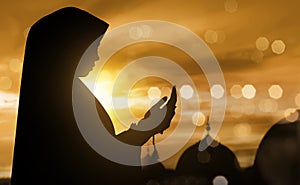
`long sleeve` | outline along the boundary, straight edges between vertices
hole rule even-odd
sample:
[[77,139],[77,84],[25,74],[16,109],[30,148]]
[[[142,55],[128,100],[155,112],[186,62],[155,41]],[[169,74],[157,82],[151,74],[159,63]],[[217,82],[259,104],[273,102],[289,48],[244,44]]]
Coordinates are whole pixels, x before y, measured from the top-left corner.
[[[104,108],[99,101],[95,98],[98,114],[108,132],[113,136],[119,140],[130,145],[141,146],[145,143],[154,135],[158,133],[162,133],[165,129],[169,128],[172,119],[175,113],[175,105],[177,100],[177,96],[175,87],[173,87],[171,97],[166,106],[162,109],[159,108],[167,101],[167,96],[163,98],[146,112],[145,117],[139,121],[138,125],[133,125],[126,131],[116,136],[113,124],[108,114]],[[151,125],[155,124],[160,123],[156,127],[151,129]]]
[[138,131],[130,128],[126,131],[125,131],[118,135],[115,134],[114,126],[107,112],[100,102],[96,99],[95,98],[97,110],[98,114],[104,125],[104,126],[110,134],[119,140],[125,143],[132,145],[140,146],[144,144],[152,135],[151,133],[147,132]]

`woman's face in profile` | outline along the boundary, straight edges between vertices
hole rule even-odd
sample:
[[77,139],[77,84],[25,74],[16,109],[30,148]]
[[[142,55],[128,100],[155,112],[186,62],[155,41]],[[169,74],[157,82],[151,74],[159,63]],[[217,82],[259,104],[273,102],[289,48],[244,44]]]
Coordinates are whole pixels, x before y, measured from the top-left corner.
[[77,72],[77,76],[84,77],[88,75],[93,69],[95,67],[96,63],[99,59],[98,52],[98,48],[100,44],[100,42],[103,37],[104,36],[101,36],[98,38],[87,48],[80,61],[80,64],[76,67],[78,67]]

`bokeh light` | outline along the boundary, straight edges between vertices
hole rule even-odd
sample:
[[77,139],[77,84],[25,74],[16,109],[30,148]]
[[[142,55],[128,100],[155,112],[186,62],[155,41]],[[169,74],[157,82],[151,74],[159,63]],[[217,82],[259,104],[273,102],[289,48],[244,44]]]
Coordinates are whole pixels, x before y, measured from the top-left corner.
[[274,99],[280,99],[282,97],[283,91],[280,85],[272,85],[268,90],[269,96]]
[[248,115],[254,114],[255,112],[256,107],[254,103],[250,102],[245,102],[243,105],[243,109],[245,114]]
[[242,87],[239,85],[233,85],[230,90],[231,96],[234,98],[238,99],[242,97]]
[[192,98],[192,97],[194,93],[194,92],[193,88],[189,85],[183,85],[180,89],[180,93],[181,97],[185,99],[189,99]]
[[206,116],[201,112],[195,112],[192,116],[192,120],[193,124],[197,126],[201,126],[205,124],[206,122]]
[[149,38],[151,35],[153,31],[151,27],[148,25],[144,25],[140,26],[135,26],[131,28],[130,27],[129,33],[129,37],[134,40],[137,40],[143,38]]
[[8,69],[8,65],[6,63],[2,64],[0,62],[0,71],[6,71]]
[[264,51],[268,49],[269,45],[270,44],[268,39],[265,37],[259,37],[256,41],[255,45],[256,43],[256,48],[261,51]]
[[171,88],[167,87],[162,87],[161,90],[161,95],[163,96],[167,96],[168,98],[171,94]]
[[136,27],[132,27],[129,31],[129,37],[134,40],[138,40],[138,39],[142,38],[143,34],[143,32],[142,28],[135,26]]
[[296,95],[295,98],[295,102],[296,106],[300,107],[300,93]]
[[240,124],[236,124],[233,129],[233,130],[235,136],[240,138],[247,137],[251,134],[251,129],[252,131],[250,124],[246,123],[238,123]]
[[12,81],[9,77],[5,76],[1,76],[3,77],[0,77],[0,89],[7,90],[9,90],[10,89],[12,85]]
[[242,116],[244,111],[244,107],[239,104],[233,104],[230,109],[231,116],[235,118],[240,118]]
[[243,96],[247,99],[252,99],[254,98],[256,94],[256,90],[254,86],[250,84],[245,85],[242,89],[242,92]]
[[238,2],[235,0],[226,0],[224,4],[225,10],[230,13],[233,13],[237,11],[238,7]]
[[287,121],[291,122],[295,122],[299,117],[299,114],[297,110],[293,108],[288,108],[290,109],[285,110],[284,115]]
[[228,185],[228,180],[223,176],[216,176],[213,180],[213,185]]
[[271,46],[273,53],[278,54],[282,54],[285,50],[286,46],[284,42],[281,40],[275,40],[272,44]]
[[276,112],[278,108],[278,104],[275,100],[267,98],[268,99],[263,99],[260,101],[258,106],[261,111],[264,112],[268,113],[272,112]]
[[161,97],[161,92],[159,88],[157,87],[150,87],[148,90],[148,95],[149,99],[153,100],[158,99]]
[[211,96],[214,98],[219,99],[223,97],[224,96],[224,92],[225,92],[223,87],[221,85],[217,84],[215,86],[214,84],[211,88]]
[[21,71],[22,69],[22,63],[20,59],[14,58],[12,59],[11,59],[9,63],[9,67],[12,72],[16,72],[16,73]]
[[148,25],[142,25],[141,28],[143,33],[142,36],[144,38],[149,38],[151,35],[153,31],[151,27]]
[[223,43],[226,39],[226,35],[224,31],[218,30],[217,32],[216,30],[217,36],[217,43]]
[[212,30],[207,30],[204,35],[204,38],[207,43],[213,44],[217,42],[218,40],[218,35],[216,31]]
[[264,57],[264,53],[261,51],[256,51],[258,50],[254,51],[251,55],[251,60],[256,63],[258,63],[262,62]]

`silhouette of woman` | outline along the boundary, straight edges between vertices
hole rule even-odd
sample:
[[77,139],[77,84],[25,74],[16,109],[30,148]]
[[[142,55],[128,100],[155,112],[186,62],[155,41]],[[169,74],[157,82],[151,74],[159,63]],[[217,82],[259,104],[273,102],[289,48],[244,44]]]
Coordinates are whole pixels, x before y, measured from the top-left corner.
[[[47,185],[68,184],[77,185],[88,184],[92,185],[107,184],[141,184],[142,178],[140,167],[121,165],[108,160],[97,153],[89,146],[82,136],[77,126],[74,116],[72,104],[72,91],[73,79],[77,65],[84,52],[91,43],[105,33],[108,24],[86,12],[75,8],[63,8],[41,19],[32,26],[29,33],[26,46],[20,95],[16,137],[12,176],[12,185],[30,184],[35,185]],[[97,101],[97,109],[105,128],[116,138],[129,144],[141,145],[148,140],[151,136],[168,128],[174,113],[176,98],[175,88],[167,105],[167,115],[161,124],[149,131],[135,131],[131,129],[116,137],[110,118],[101,104]],[[87,63],[87,67],[79,70],[82,75],[86,75],[92,68]],[[155,116],[148,112],[141,124],[149,124],[148,117]],[[94,97],[89,91],[83,90],[84,93],[95,101]],[[165,98],[158,103],[162,103],[167,99]],[[91,61],[98,59],[91,57]],[[152,109],[157,109],[155,105]]]

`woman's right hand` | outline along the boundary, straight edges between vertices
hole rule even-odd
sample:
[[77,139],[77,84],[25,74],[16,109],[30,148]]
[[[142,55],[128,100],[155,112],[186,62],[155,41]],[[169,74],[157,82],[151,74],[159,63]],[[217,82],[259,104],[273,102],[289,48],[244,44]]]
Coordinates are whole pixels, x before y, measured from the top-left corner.
[[175,86],[173,86],[171,95],[169,100],[165,106],[164,104],[166,103],[167,97],[162,98],[162,99],[149,109],[145,114],[144,118],[140,121],[136,127],[136,130],[144,131],[150,133],[148,134],[152,136],[158,133],[161,133],[169,127],[172,119],[175,114],[175,111],[177,99],[177,95]]

